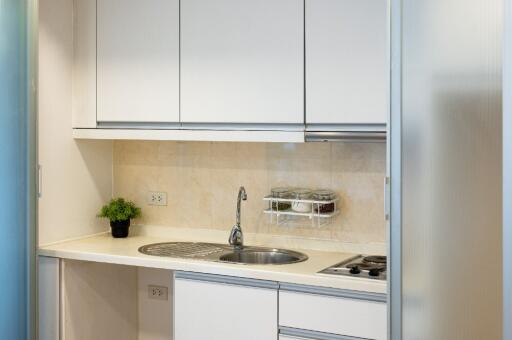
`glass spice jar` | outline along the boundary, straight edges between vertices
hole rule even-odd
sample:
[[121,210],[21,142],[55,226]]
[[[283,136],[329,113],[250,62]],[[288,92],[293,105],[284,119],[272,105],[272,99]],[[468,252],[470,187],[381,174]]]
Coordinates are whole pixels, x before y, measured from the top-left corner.
[[314,211],[317,213],[325,213],[323,214],[333,213],[335,210],[335,203],[328,201],[333,201],[337,197],[335,192],[331,190],[315,190],[312,194],[312,199],[316,201],[324,201],[329,202],[324,204],[320,203],[314,203]]
[[[296,212],[305,213],[309,213],[311,212],[312,204],[307,202],[293,201],[292,206],[292,210]],[[307,200],[311,199],[312,192],[308,189],[297,189],[295,190],[294,190],[292,195],[293,199],[300,200]]]
[[[272,188],[271,191],[271,198],[291,199],[292,193],[291,189],[290,188],[282,187],[278,187],[276,188]],[[291,207],[291,202],[270,201],[272,202],[271,203],[272,210],[276,210],[281,211],[289,210]]]

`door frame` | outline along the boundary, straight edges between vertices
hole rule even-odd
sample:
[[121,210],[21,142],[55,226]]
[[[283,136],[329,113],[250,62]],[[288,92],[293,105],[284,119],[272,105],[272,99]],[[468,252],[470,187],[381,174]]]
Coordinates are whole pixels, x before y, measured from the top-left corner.
[[512,318],[512,59],[512,0],[504,0],[504,30],[503,53],[503,233],[502,237],[503,241],[503,339],[508,340],[512,340],[512,323],[509,322]]
[[390,0],[390,60],[391,66],[390,87],[391,91],[390,102],[390,113],[388,127],[388,156],[389,192],[387,198],[389,202],[388,251],[388,271],[389,275],[388,286],[388,339],[397,340],[402,340],[402,274],[401,219],[401,197],[402,139],[401,135],[402,105],[402,0]]

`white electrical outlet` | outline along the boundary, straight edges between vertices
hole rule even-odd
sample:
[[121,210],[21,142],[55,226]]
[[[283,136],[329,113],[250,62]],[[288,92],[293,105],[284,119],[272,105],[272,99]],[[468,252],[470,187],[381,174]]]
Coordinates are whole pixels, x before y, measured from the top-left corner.
[[151,299],[164,300],[168,300],[168,288],[164,286],[149,285],[148,288],[148,297]]
[[167,206],[167,193],[163,192],[149,192],[148,194],[147,201],[148,205],[163,206]]

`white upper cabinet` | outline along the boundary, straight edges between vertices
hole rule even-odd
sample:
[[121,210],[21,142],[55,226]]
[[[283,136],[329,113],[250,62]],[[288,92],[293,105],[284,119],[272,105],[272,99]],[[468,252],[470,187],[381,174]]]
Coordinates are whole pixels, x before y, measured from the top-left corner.
[[387,120],[389,87],[388,40],[388,13],[386,0],[306,0],[306,123],[311,124],[384,124]]
[[97,122],[167,123],[179,121],[179,0],[98,0],[97,5],[97,93]]
[[304,1],[298,0],[181,0],[181,122],[186,123],[219,123],[304,124]]

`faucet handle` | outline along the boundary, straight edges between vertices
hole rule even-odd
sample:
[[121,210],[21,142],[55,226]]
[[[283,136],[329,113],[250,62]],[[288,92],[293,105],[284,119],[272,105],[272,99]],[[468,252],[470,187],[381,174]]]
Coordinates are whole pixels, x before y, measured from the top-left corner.
[[229,239],[229,243],[230,245],[235,247],[236,248],[241,248],[243,244],[243,236],[242,231],[240,225],[236,224],[235,224],[232,229],[230,233]]

